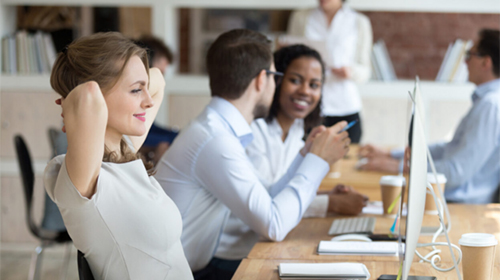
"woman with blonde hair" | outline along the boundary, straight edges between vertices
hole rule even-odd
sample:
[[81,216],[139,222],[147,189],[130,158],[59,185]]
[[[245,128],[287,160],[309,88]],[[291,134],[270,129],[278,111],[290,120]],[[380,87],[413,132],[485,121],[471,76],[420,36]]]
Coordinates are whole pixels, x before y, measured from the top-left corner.
[[149,70],[146,51],[119,33],[97,33],[77,40],[58,55],[51,74],[51,87],[63,97],[55,102],[62,106],[63,130],[67,133],[68,143],[67,154],[56,157],[47,166],[44,176],[46,190],[61,212],[66,226],[76,248],[83,253],[89,264],[95,279],[192,279],[192,275],[184,254],[180,240],[182,228],[182,221],[178,209],[152,176],[151,165],[142,162],[135,152],[140,148],[155,117],[163,97],[164,80],[159,70],[155,68]]

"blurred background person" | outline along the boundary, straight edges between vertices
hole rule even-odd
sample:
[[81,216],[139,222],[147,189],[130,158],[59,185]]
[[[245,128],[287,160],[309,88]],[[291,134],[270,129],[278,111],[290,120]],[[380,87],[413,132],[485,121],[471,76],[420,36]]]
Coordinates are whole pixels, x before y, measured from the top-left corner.
[[[153,123],[153,124],[143,145],[139,152],[147,158],[145,159],[152,161],[155,166],[156,164],[163,154],[168,148],[178,134],[178,130],[167,128],[163,128]],[[147,49],[149,62],[150,67],[156,67],[165,75],[168,67],[173,63],[174,57],[171,50],[169,49],[161,39],[152,36],[146,35],[139,38],[136,42],[139,45]]]
[[[472,107],[463,118],[457,128],[451,141],[436,143],[429,146],[437,172],[444,174],[447,179],[445,194],[446,199],[451,202],[478,204],[497,202],[499,198],[500,172],[500,36],[500,30],[484,29],[479,32],[479,38],[466,54],[466,61],[469,74],[469,81],[478,86],[472,95]],[[402,150],[388,150],[369,144],[360,148],[360,156],[367,158],[367,163],[359,167],[363,170],[370,170],[397,173],[402,167],[400,160],[403,156]]]

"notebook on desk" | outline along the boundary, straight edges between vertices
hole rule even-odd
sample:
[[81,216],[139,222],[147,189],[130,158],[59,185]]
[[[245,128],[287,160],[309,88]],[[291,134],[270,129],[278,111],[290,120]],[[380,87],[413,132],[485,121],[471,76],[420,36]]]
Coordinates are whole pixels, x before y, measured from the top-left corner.
[[370,273],[364,264],[358,263],[281,263],[278,267],[280,279],[306,280],[317,279],[338,279],[361,280],[366,280],[370,278]]
[[347,241],[320,241],[317,251],[319,255],[365,255],[388,256],[398,256],[398,242],[369,242]]

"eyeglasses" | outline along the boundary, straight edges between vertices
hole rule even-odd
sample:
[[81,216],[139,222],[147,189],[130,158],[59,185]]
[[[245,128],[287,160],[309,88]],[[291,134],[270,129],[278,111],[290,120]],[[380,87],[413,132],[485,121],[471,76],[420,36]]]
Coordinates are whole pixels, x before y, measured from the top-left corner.
[[470,50],[466,52],[465,55],[465,60],[469,60],[472,56],[481,57],[485,56],[484,55],[479,53],[480,52],[470,51]]
[[265,70],[267,75],[272,75],[270,74],[274,75],[275,81],[276,84],[280,84],[284,75],[282,72],[273,71],[266,69]]

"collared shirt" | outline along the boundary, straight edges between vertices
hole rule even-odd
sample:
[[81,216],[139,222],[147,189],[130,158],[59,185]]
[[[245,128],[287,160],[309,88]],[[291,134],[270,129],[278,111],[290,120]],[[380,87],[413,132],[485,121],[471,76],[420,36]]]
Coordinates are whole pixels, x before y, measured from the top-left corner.
[[[270,188],[284,175],[297,156],[304,145],[304,141],[302,139],[304,135],[304,124],[302,119],[296,119],[290,128],[285,142],[281,141],[283,132],[277,120],[273,119],[269,124],[263,119],[258,119],[251,123],[254,139],[251,144],[246,147],[246,152],[250,160],[257,171],[257,174],[263,186]],[[233,214],[231,214],[223,231],[215,256],[219,258],[232,260],[245,258],[259,239],[259,236],[247,225]],[[328,204],[328,195],[317,195],[302,217],[325,217],[327,212]]]
[[322,113],[326,116],[347,116],[358,112],[363,108],[356,84],[365,82],[370,78],[371,72],[370,56],[373,42],[372,28],[369,20],[366,16],[356,12],[344,3],[341,8],[335,15],[330,24],[325,14],[320,8],[297,11],[291,15],[288,28],[288,35],[303,36],[312,40],[324,41],[328,54],[324,59],[328,68],[337,68],[346,66],[351,69],[351,79],[341,79],[331,75],[331,71],[326,71],[326,80],[323,86]]
[[[263,185],[269,187],[275,183],[284,175],[291,164],[304,145],[303,136],[304,138],[304,123],[303,119],[296,119],[290,128],[285,141],[282,140],[283,130],[275,117],[269,124],[263,119],[256,119],[251,125],[254,137],[254,141],[246,148],[246,152],[257,171]],[[327,213],[329,200],[327,195],[317,195],[314,200],[304,214],[304,217],[325,217]]]
[[241,220],[260,236],[272,240],[280,241],[297,225],[306,209],[314,198],[322,178],[326,175],[329,169],[328,163],[310,152],[304,157],[298,155],[285,175],[274,185],[267,190],[261,183],[243,148],[252,141],[251,128],[239,111],[228,101],[215,97],[205,109],[187,128],[183,130],[159,162],[156,177],[158,181],[180,210],[183,221],[183,231],[181,239],[190,267],[194,271],[204,268],[216,252],[222,232],[231,213]]
[[[445,174],[447,180],[445,191],[445,196],[448,201],[473,204],[484,204],[498,201],[498,188],[500,184],[500,78],[478,86],[472,96],[473,106],[460,122],[451,141],[446,143],[438,143],[428,146],[434,161],[437,172]],[[403,153],[392,152],[393,156],[401,156]]]

